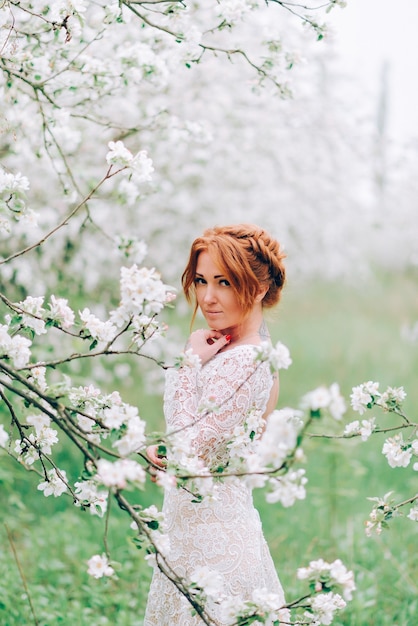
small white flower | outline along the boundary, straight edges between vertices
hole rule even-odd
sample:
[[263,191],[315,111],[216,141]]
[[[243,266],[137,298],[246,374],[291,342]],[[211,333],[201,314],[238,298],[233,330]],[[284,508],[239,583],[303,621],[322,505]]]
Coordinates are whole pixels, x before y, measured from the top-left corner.
[[114,574],[114,570],[109,564],[107,556],[104,554],[100,555],[93,555],[88,561],[88,574],[92,576],[97,579],[101,578],[104,576],[110,577]]
[[413,521],[417,521],[418,523],[418,505],[415,505],[415,506],[411,508],[409,514],[406,516]]
[[109,165],[115,165],[123,167],[129,166],[132,162],[133,156],[129,149],[127,149],[122,141],[117,141],[115,142],[111,141],[108,143],[109,151],[106,156],[106,160]]

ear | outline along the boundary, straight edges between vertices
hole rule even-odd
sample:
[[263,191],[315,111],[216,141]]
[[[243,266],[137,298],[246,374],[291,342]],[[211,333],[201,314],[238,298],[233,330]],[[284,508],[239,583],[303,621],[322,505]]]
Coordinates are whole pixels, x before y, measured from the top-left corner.
[[260,303],[264,298],[268,290],[268,287],[264,287],[266,288],[262,288],[258,293],[255,299],[255,303]]

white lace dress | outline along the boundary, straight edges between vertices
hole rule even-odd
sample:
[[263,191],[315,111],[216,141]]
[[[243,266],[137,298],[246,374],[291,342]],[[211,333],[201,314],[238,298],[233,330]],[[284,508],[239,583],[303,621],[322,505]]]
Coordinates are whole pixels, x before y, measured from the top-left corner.
[[[250,600],[253,590],[262,588],[279,595],[284,605],[284,594],[263,534],[259,515],[254,507],[250,488],[235,477],[217,485],[217,500],[207,499],[193,504],[192,496],[182,489],[170,489],[165,493],[163,509],[170,541],[169,563],[178,576],[188,578],[197,567],[204,566],[223,575],[225,594]],[[195,430],[193,437],[196,452],[210,468],[227,464],[231,435],[236,427],[242,425],[250,412],[257,410],[261,416],[265,411],[273,380],[267,363],[254,362],[254,346],[241,345],[215,356],[199,370],[189,367],[167,371],[164,407],[168,432],[188,425]],[[202,626],[203,622],[199,616],[191,614],[191,606],[173,584],[156,566],[150,588],[144,626]],[[214,400],[222,408],[199,421],[196,417],[198,407]],[[206,608],[216,625],[227,626],[218,613],[216,601]]]

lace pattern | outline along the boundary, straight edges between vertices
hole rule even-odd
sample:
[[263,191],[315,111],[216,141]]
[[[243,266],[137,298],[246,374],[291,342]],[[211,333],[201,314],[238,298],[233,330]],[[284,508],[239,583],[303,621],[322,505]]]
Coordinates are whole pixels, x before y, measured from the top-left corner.
[[[285,598],[263,534],[259,515],[253,504],[251,490],[237,478],[231,478],[217,486],[216,499],[205,498],[201,503],[193,503],[191,495],[183,490],[172,489],[166,492],[163,506],[170,542],[169,563],[177,575],[188,578],[198,566],[206,566],[224,576],[224,593],[250,600],[253,589],[264,588]],[[249,411],[257,411],[262,415],[265,411],[273,380],[267,363],[254,362],[253,346],[239,346],[214,357],[200,370],[185,367],[179,370],[170,370],[167,374],[164,407],[168,432],[186,426],[192,429],[194,450],[210,468],[228,462],[228,443],[235,428],[244,422]],[[201,626],[203,623],[199,616],[192,616],[190,605],[171,582],[156,567],[152,580],[144,622],[144,626]],[[199,420],[198,407],[214,400],[220,409]],[[221,619],[216,602],[206,608],[217,626],[228,626]]]

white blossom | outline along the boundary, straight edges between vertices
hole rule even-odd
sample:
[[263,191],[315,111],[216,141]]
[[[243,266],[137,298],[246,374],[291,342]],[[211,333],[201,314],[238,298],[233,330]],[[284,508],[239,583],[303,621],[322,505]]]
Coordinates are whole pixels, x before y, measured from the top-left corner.
[[269,415],[264,433],[260,441],[257,446],[256,451],[259,456],[261,465],[270,465],[277,469],[281,465],[289,453],[293,450],[296,445],[298,433],[303,423],[301,419],[301,412],[290,408],[283,408],[285,409],[275,410]]
[[412,506],[407,517],[413,521],[417,521],[418,523],[418,505]]
[[352,388],[352,393],[350,397],[351,401],[351,407],[362,415],[367,408],[371,408],[377,401],[380,397],[379,387],[379,383],[377,382],[368,381],[368,382]]
[[203,589],[205,596],[212,597],[218,599],[222,594],[225,583],[223,577],[219,572],[212,570],[207,566],[200,566],[195,568],[190,576],[190,581],[198,587]]
[[198,354],[193,352],[191,347],[180,354],[177,360],[176,365],[179,367],[190,367],[198,370],[201,368],[202,364],[201,360]]
[[135,264],[128,268],[122,266],[120,279],[121,299],[120,307],[110,313],[110,320],[118,326],[122,326],[124,322],[129,321],[133,315],[150,315],[159,313],[172,298],[172,294],[169,291],[169,287],[163,284],[158,273],[154,268],[150,269],[144,267],[140,268]]
[[83,325],[88,331],[92,338],[96,339],[101,342],[108,342],[114,339],[117,333],[117,329],[110,320],[103,322],[92,313],[91,313],[89,308],[84,308],[79,314],[80,318],[83,323]]
[[37,335],[40,335],[46,333],[45,322],[42,317],[45,312],[43,305],[44,297],[37,297],[27,296],[24,301],[18,303],[17,306],[25,312],[22,315],[22,324],[27,327],[33,329]]
[[110,577],[115,573],[113,568],[109,564],[107,556],[104,554],[100,555],[93,555],[88,561],[88,574],[92,576],[97,579],[104,577],[102,576]]
[[306,495],[305,485],[307,482],[304,469],[299,469],[297,470],[291,470],[282,476],[274,477],[269,479],[269,485],[270,491],[266,495],[266,502],[273,503],[280,501],[285,508],[292,506],[297,499],[305,499]]
[[126,431],[120,439],[113,444],[118,450],[121,456],[125,457],[135,452],[139,452],[145,445],[146,438],[145,431],[146,424],[137,414],[129,419]]
[[328,593],[317,594],[309,599],[314,618],[320,624],[327,626],[331,624],[334,618],[334,613],[338,610],[345,609],[346,603],[340,595],[332,592]]
[[262,341],[259,346],[254,346],[255,360],[259,360],[263,362],[268,362],[270,366],[271,371],[276,371],[280,369],[288,369],[292,362],[288,348],[284,344],[279,341],[274,347],[267,341]]
[[37,366],[32,368],[31,367],[29,381],[35,385],[43,392],[45,392],[47,388],[46,375],[46,367],[42,366]]
[[[11,341],[7,351],[8,356],[12,359],[16,368],[22,368],[26,366],[31,356],[30,347],[32,343],[29,339],[20,335],[16,335],[10,339]],[[1,350],[1,343],[0,348]]]
[[356,420],[346,425],[344,431],[344,436],[361,435],[361,440],[366,441],[370,437],[376,426],[375,418],[374,417],[368,420],[362,420],[360,425],[360,420]]
[[102,518],[107,509],[108,493],[104,491],[99,490],[97,486],[93,480],[87,480],[85,481],[75,482],[75,494],[79,497],[75,502],[76,506],[82,506],[80,505],[88,506],[91,515],[96,515]]
[[112,462],[105,459],[100,459],[97,464],[97,473],[96,478],[98,482],[110,488],[123,489],[127,487],[129,482],[140,487],[144,484],[146,476],[144,468],[138,462],[128,459],[123,459]]
[[407,395],[403,387],[396,388],[388,387],[384,393],[380,397],[379,403],[384,409],[389,410],[397,409],[401,408],[403,402]]
[[412,450],[403,440],[402,434],[398,434],[393,437],[386,440],[381,451],[386,457],[388,462],[391,467],[407,467],[411,461],[412,455]]
[[74,324],[75,316],[74,312],[72,310],[68,305],[67,299],[62,298],[58,298],[54,295],[51,295],[50,300],[49,306],[50,308],[49,317],[53,320],[60,324],[64,329],[68,329]]
[[346,405],[344,399],[341,394],[339,386],[337,383],[333,383],[329,388],[322,386],[304,395],[301,401],[301,407],[309,410],[315,412],[326,409],[335,420],[341,420],[346,410]]
[[47,497],[54,494],[54,497],[58,497],[67,491],[66,478],[66,472],[63,470],[59,470],[59,475],[55,468],[48,471],[48,480],[43,482],[38,485],[38,490],[43,491],[45,496]]

